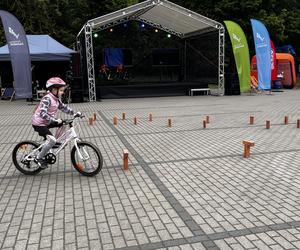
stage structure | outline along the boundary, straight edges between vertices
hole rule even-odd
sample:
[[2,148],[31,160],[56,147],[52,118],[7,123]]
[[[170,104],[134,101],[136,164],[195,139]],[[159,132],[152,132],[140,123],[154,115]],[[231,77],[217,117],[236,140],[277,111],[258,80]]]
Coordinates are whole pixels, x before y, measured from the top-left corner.
[[[185,39],[211,32],[218,32],[219,39],[218,44],[218,95],[224,95],[224,57],[225,31],[222,24],[192,11],[175,4],[166,0],[148,0],[128,7],[100,17],[87,21],[80,31],[77,36],[77,48],[81,55],[81,57],[86,59],[86,66],[89,94],[89,101],[96,101],[96,91],[93,46],[93,33],[130,21],[134,20],[142,22],[179,37]],[[84,40],[84,44],[80,41]]]

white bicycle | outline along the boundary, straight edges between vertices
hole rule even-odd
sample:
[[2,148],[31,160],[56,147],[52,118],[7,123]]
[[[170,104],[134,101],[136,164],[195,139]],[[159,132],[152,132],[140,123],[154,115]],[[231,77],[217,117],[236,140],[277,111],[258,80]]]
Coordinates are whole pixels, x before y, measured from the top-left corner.
[[[60,129],[61,133],[57,138],[57,142],[51,150],[46,154],[45,159],[47,163],[51,165],[55,163],[58,155],[66,146],[69,142],[73,141],[74,145],[71,151],[71,161],[76,170],[83,175],[88,176],[93,176],[99,173],[102,168],[103,162],[103,158],[98,148],[93,144],[89,142],[83,141],[79,139],[75,130],[76,125],[73,125],[74,120],[79,117],[74,117],[74,118],[63,120],[63,125]],[[46,141],[40,143],[33,141],[28,140],[20,142],[16,145],[12,153],[13,162],[17,169],[21,172],[27,175],[34,175],[38,173],[42,170],[39,166],[34,160],[37,155],[41,150],[44,145],[45,145]],[[66,130],[67,125],[69,125],[69,129]],[[80,116],[81,119],[85,116]]]

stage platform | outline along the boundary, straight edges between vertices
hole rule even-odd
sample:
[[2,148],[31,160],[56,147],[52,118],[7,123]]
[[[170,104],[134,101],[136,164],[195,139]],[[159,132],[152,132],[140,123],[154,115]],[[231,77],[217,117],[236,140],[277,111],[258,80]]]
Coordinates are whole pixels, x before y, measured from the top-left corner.
[[188,95],[191,88],[207,88],[209,83],[193,82],[167,82],[161,83],[142,82],[144,83],[116,84],[116,83],[108,85],[99,85],[96,87],[97,91],[97,98],[102,99],[120,98],[139,97],[147,97],[170,96],[177,96]]

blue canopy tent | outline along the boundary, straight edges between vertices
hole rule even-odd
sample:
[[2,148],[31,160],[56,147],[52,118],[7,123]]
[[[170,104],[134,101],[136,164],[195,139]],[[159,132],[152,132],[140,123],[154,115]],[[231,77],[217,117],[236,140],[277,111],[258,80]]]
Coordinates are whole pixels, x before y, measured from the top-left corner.
[[[71,59],[73,55],[75,56],[76,51],[73,50],[66,47],[52,38],[48,35],[27,35],[29,49],[32,65],[32,79],[37,88],[45,88],[46,80],[53,76],[57,76],[62,78],[66,80],[66,72],[70,70]],[[11,67],[9,50],[7,45],[0,47],[0,83],[3,88],[12,87],[13,83],[13,76]]]
[[[68,48],[63,45],[52,38],[48,35],[27,35],[28,44],[31,58],[31,61],[69,61],[72,53],[76,53],[75,51]],[[0,47],[0,61],[9,61],[10,57],[7,44],[6,46]]]

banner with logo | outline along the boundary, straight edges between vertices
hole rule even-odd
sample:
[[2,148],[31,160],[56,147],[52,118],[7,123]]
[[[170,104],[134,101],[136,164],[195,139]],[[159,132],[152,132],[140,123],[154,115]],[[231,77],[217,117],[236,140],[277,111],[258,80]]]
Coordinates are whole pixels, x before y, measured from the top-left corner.
[[272,40],[270,40],[271,44],[271,79],[272,81],[276,81],[277,79],[278,70],[277,69],[276,52],[276,50],[274,44]]
[[0,10],[0,15],[5,33],[6,38],[8,45],[10,55],[14,78],[14,82],[15,94],[16,98],[32,98],[32,86],[31,67],[31,63],[29,49],[25,32],[22,25],[20,23],[13,15],[5,11]]
[[224,21],[228,31],[232,45],[237,70],[240,84],[240,91],[242,92],[249,91],[250,89],[250,60],[248,44],[244,33],[240,26],[236,23],[231,21]]
[[261,22],[257,20],[253,19],[251,19],[251,21],[253,32],[255,46],[257,62],[258,82],[258,88],[261,90],[267,90],[271,89],[271,46],[269,34],[264,24]]

